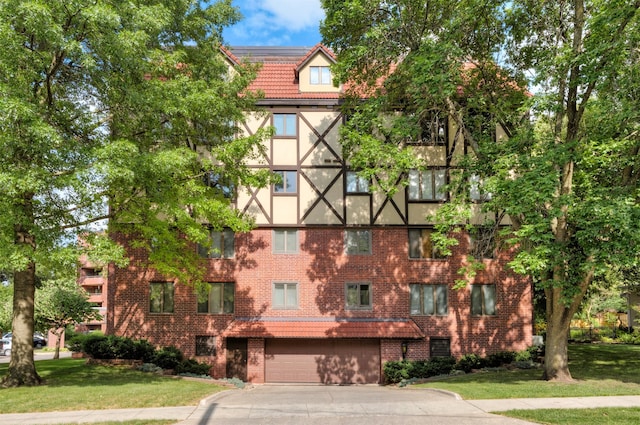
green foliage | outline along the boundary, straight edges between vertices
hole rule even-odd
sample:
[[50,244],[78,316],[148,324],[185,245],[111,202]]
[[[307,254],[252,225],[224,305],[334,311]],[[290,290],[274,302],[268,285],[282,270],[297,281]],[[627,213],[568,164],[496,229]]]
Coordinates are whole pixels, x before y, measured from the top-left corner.
[[509,364],[515,360],[517,352],[507,351],[500,351],[502,352],[492,353],[486,357],[486,367],[498,367]]
[[43,329],[49,329],[60,330],[64,329],[68,326],[92,320],[100,320],[102,317],[89,301],[89,295],[76,283],[75,279],[58,279],[44,281],[41,287],[36,291],[35,310],[35,318],[37,326]]
[[82,352],[96,359],[120,359],[141,360],[145,362],[150,362],[155,358],[156,352],[155,347],[146,340],[136,340],[129,338],[112,335],[106,336],[98,332],[86,334],[76,334],[68,343],[69,348],[75,352]]
[[386,384],[396,384],[404,381],[418,379],[426,378],[434,376],[449,374],[453,370],[456,360],[452,357],[436,357],[426,360],[411,361],[407,360],[397,361],[389,361],[384,364],[383,369]]
[[461,370],[468,374],[470,372],[474,369],[480,369],[486,366],[486,362],[483,358],[476,354],[472,353],[470,354],[466,354],[461,357],[457,362],[455,366],[456,370]]
[[410,375],[409,376],[410,362],[405,360],[403,361],[389,361],[384,363],[383,367],[383,371],[385,379],[385,384],[394,384],[406,379],[409,379]]
[[177,348],[173,346],[164,347],[157,351],[155,354],[152,362],[163,369],[176,369],[180,363],[184,360],[184,356],[182,352]]
[[203,376],[210,377],[211,365],[204,363],[199,362],[194,359],[183,359],[175,368],[175,373],[179,375],[199,376]]

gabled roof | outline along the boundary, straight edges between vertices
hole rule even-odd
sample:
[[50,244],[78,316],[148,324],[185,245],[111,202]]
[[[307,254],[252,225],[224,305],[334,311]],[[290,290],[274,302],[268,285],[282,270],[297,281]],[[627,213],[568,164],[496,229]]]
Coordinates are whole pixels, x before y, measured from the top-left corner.
[[425,337],[421,330],[412,320],[404,319],[350,319],[328,318],[269,318],[252,319],[248,318],[239,318],[232,322],[224,333],[224,337],[253,338],[312,338],[316,339],[335,338],[401,339],[421,339]]
[[300,92],[298,79],[299,71],[318,53],[324,54],[331,62],[335,62],[335,55],[325,46],[319,44],[311,48],[307,47],[241,46],[221,50],[232,61],[237,64],[244,60],[263,64],[255,80],[249,85],[249,90],[263,91],[265,100],[306,99],[325,99],[338,100],[342,94],[338,92]]

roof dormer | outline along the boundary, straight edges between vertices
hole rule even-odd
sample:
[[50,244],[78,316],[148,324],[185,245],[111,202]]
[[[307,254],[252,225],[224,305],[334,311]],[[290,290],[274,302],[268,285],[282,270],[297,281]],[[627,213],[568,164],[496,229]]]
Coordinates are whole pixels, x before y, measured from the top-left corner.
[[339,93],[341,88],[334,86],[333,78],[330,67],[336,62],[334,54],[326,47],[319,43],[313,48],[296,64],[295,71],[295,76],[299,85],[299,89],[301,93],[319,92],[328,93]]

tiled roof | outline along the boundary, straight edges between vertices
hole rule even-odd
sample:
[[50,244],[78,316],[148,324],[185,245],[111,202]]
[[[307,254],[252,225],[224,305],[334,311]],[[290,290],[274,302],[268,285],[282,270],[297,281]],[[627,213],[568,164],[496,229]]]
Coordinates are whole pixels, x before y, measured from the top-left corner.
[[318,339],[331,338],[362,338],[413,339],[421,339],[425,336],[413,320],[399,319],[386,320],[368,319],[352,319],[294,318],[264,318],[260,319],[235,319],[224,333],[224,337],[253,338],[314,338]]
[[261,62],[262,66],[256,78],[248,88],[255,91],[261,90],[264,94],[264,98],[268,100],[281,99],[339,99],[342,95],[337,92],[300,92],[297,77],[298,66],[305,64],[312,55],[319,51],[324,52],[331,60],[335,60],[333,53],[323,45],[319,44],[311,48],[287,47],[233,47],[228,50],[223,50],[232,60],[239,62],[239,58],[245,58],[255,62]]

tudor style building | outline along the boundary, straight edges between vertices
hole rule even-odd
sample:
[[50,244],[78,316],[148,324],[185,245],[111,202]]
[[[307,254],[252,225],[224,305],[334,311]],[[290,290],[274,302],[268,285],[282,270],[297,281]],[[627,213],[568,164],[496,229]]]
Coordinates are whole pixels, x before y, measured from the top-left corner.
[[[200,246],[201,255],[209,257],[206,278],[211,284],[207,300],[199,300],[191,288],[137,267],[135,262],[125,269],[110,268],[107,332],[149,339],[153,344],[178,346],[185,354],[211,363],[214,377],[236,377],[256,383],[273,382],[382,383],[382,365],[388,360],[411,359],[525,349],[532,343],[532,291],[530,282],[504,268],[510,253],[483,249],[485,267],[465,289],[452,289],[473,244],[471,237],[461,234],[451,257],[440,258],[430,243],[431,226],[425,218],[448,199],[440,189],[446,183],[455,152],[466,149],[463,143],[453,143],[454,125],[445,119],[438,120],[433,131],[415,145],[416,151],[428,158],[433,167],[425,171],[409,173],[409,185],[390,198],[369,191],[369,182],[359,177],[343,160],[338,136],[343,117],[340,111],[341,88],[332,84],[330,66],[334,61],[333,53],[320,44],[312,48],[248,47],[224,51],[231,67],[240,64],[240,57],[264,63],[252,87],[265,91],[260,105],[269,111],[268,117],[247,117],[244,128],[250,135],[263,126],[273,126],[276,134],[267,142],[266,156],[251,166],[267,168],[282,177],[281,183],[262,189],[239,190],[235,200],[237,208],[255,217],[257,227],[249,233],[213,232],[214,251]],[[133,249],[130,255],[144,257],[144,251]]]

